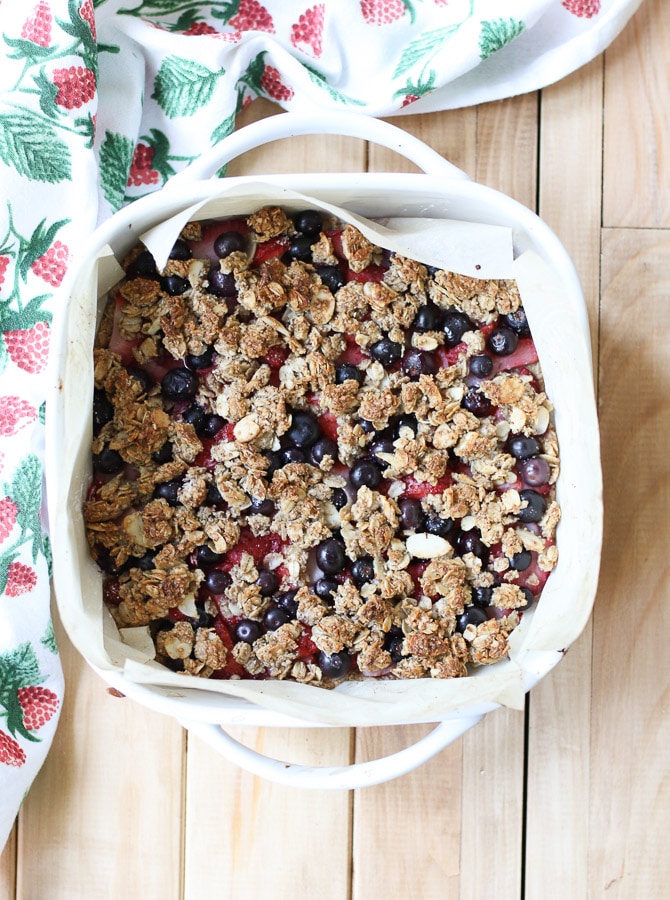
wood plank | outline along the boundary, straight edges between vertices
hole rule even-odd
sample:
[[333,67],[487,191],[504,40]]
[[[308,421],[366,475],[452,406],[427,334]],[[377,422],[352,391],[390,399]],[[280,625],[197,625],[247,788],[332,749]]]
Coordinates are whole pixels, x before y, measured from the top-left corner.
[[15,824],[0,855],[0,896],[8,900],[14,900],[16,893],[16,885],[17,863],[16,855],[17,849],[17,825]]
[[603,221],[605,226],[639,227],[670,227],[670,111],[668,105],[667,85],[670,80],[670,5],[664,0],[646,0],[619,37],[606,52],[604,191]]
[[[195,740],[189,740],[186,803],[185,898],[196,898],[222,876],[221,855],[231,863],[226,875],[232,895],[289,897],[300,884],[308,891],[318,885],[320,894],[338,900],[348,894],[351,829],[350,800],[347,792],[316,792],[284,788],[248,774],[222,761],[212,750]],[[285,139],[253,151],[231,164],[229,174],[323,171],[360,171],[365,164],[366,144],[360,140],[328,136]],[[253,729],[231,732],[271,757],[314,765],[345,765],[352,761],[350,729]],[[273,104],[258,101],[240,115],[239,127],[263,116],[279,114],[280,108]],[[280,841],[276,835],[289,835],[287,842]]]
[[[592,634],[591,623],[557,669],[535,689],[530,697],[527,778],[526,890],[528,898],[586,897],[589,813],[588,802],[589,770],[590,681]],[[593,352],[597,350],[600,267],[600,231],[602,138],[601,119],[603,58],[542,92],[540,146],[540,214],[564,243],[575,264],[583,286],[589,314]]]
[[[459,896],[460,842],[462,794],[461,783],[462,744],[459,740],[418,769],[390,782],[356,791],[354,805],[354,846],[352,900],[381,900],[385,898],[406,897],[424,900],[450,900]],[[426,725],[398,728],[369,728],[357,730],[357,760],[368,760],[396,752],[421,738],[429,729]]]
[[[309,896],[314,894],[327,900],[340,900],[347,897],[349,889],[351,836],[350,793],[345,791],[328,792],[285,787],[255,777],[224,760],[197,738],[189,737],[188,756],[187,803],[185,823],[185,900],[208,896],[238,898]],[[229,729],[234,738],[262,753],[300,764],[317,765],[349,764],[351,752],[351,731],[347,729],[246,729]]]
[[532,93],[497,102],[484,104],[477,108],[477,146],[476,163],[473,175],[475,180],[507,194],[534,211],[536,207],[538,124],[539,106],[537,93]]
[[[364,836],[368,833],[378,836],[386,821],[394,831],[394,807],[417,808],[417,793],[430,812],[415,821],[415,840],[395,847],[396,864],[391,877],[398,878],[405,869],[411,874],[417,848],[432,844],[436,820],[441,841],[457,840],[458,852],[445,848],[437,866],[431,858],[431,866],[421,872],[417,896],[483,897],[494,888],[498,896],[512,897],[519,894],[523,812],[523,716],[500,709],[423,769],[388,785],[356,793],[354,823],[354,848],[355,896],[384,896],[378,886],[379,868]],[[396,117],[390,120],[419,137],[473,177],[510,194],[529,206],[535,203],[537,99],[524,97],[482,107],[418,117]],[[520,865],[496,868],[494,885],[488,868],[486,883],[479,880],[476,866],[467,865],[471,847],[483,842],[497,858],[516,858]],[[399,740],[410,741],[413,729],[386,729],[374,734],[375,755],[391,753]],[[382,148],[371,148],[369,170],[405,171],[414,168]],[[506,828],[499,828],[498,803],[505,798]],[[481,775],[483,757],[488,760],[486,772],[495,771],[484,785]],[[451,816],[445,823],[440,816],[441,804],[447,802]],[[436,770],[449,790],[434,789]],[[438,812],[432,807],[436,794],[439,798]],[[445,870],[444,856],[449,858],[451,867]]]
[[126,896],[129,884],[137,897],[179,898],[181,879],[181,832],[183,731],[172,719],[149,711],[130,700],[109,696],[104,683],[75,652],[56,622],[66,686],[62,716],[50,753],[23,805],[19,822],[17,895],[23,900],[71,900],[84,897],[107,898]]
[[[365,170],[366,143],[357,139],[331,135],[307,135],[280,140],[247,152],[243,157],[231,162],[227,170],[228,175],[256,175],[280,173],[323,172],[357,172]],[[256,100],[238,115],[236,130],[263,118],[284,113],[280,106],[265,100]]]
[[603,276],[600,369],[600,402],[606,518],[600,598],[594,613],[593,693],[591,731],[591,804],[589,896],[631,900],[667,897],[670,890],[670,865],[666,835],[670,814],[670,782],[667,750],[670,740],[669,690],[665,629],[670,625],[670,567],[668,561],[668,533],[670,501],[670,459],[666,450],[670,433],[668,414],[668,370],[670,338],[669,273],[670,235],[669,231],[607,230],[603,237]]
[[[520,896],[522,876],[524,745],[525,736],[524,713],[501,709],[488,716],[474,729],[463,736],[463,805],[461,843],[461,897],[485,900],[492,895],[509,898]],[[477,107],[477,156],[474,176],[476,180],[509,195],[531,209],[535,208],[537,186],[538,100],[536,93]],[[483,841],[492,848],[496,858],[509,860],[509,866],[491,868],[465,864],[473,848]]]
[[[490,714],[478,725],[463,736],[463,804],[461,834],[461,887],[459,896],[465,900],[487,900],[491,898],[514,898],[522,896],[523,809],[524,743],[525,713],[500,708]],[[503,866],[477,864],[477,852],[479,847],[486,847],[491,860],[497,859],[506,860]]]

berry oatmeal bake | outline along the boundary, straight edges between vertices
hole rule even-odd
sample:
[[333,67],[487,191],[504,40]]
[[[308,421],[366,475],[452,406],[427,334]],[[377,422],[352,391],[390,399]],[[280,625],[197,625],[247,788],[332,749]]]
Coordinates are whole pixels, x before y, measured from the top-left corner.
[[174,671],[214,679],[283,679],[330,687],[345,679],[455,678],[507,656],[509,635],[539,597],[556,561],[558,446],[535,347],[515,281],[471,278],[425,265],[374,245],[357,228],[312,208],[294,214],[270,205],[247,217],[188,223],[160,272],[150,252],[139,244],[124,261],[125,279],[113,289],[98,328],[94,362],[93,475],[83,509],[90,552],[104,573],[104,600],[119,628],[149,627],[157,660]]

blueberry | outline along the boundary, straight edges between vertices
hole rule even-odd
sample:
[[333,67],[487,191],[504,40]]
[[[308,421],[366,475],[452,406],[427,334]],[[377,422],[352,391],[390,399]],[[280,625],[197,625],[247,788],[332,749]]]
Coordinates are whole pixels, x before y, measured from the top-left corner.
[[301,463],[305,462],[305,454],[303,450],[297,447],[290,447],[280,452],[281,467],[292,463]]
[[338,582],[334,578],[324,577],[317,580],[314,586],[314,591],[319,598],[330,603],[332,603],[335,594],[339,586]]
[[196,371],[205,370],[211,367],[213,363],[214,353],[214,347],[209,347],[200,354],[191,354],[187,355],[185,360],[187,367]]
[[487,339],[487,345],[491,352],[498,356],[509,356],[517,349],[519,337],[517,333],[507,326],[501,325],[494,329],[489,335]]
[[153,385],[153,382],[147,371],[137,366],[132,366],[127,369],[128,374],[139,383],[142,391],[146,393],[150,390]]
[[493,360],[486,354],[480,354],[470,358],[469,363],[469,370],[470,374],[478,378],[486,378],[493,372]]
[[329,438],[319,438],[312,447],[310,453],[310,459],[315,465],[319,466],[326,456],[331,457],[335,463],[338,459],[338,447],[336,442]]
[[375,428],[373,423],[371,421],[363,419],[359,419],[358,423],[361,427],[364,433],[370,434],[375,432]]
[[473,388],[468,391],[464,396],[461,403],[464,409],[476,416],[478,418],[484,418],[493,414],[493,406],[490,400],[481,392]]
[[341,488],[336,488],[332,490],[331,501],[337,510],[344,508],[347,504],[349,499],[347,494],[345,490]]
[[217,506],[221,506],[224,502],[223,498],[218,488],[214,482],[210,482],[208,485],[206,499],[206,505],[215,507]]
[[389,653],[393,662],[396,663],[400,661],[403,657],[402,646],[403,648],[404,636],[402,630],[399,628],[394,626],[389,631],[386,636],[384,643],[384,647]]
[[243,619],[237,623],[235,630],[235,637],[237,641],[251,644],[262,635],[262,629],[259,623],[253,620],[247,619]]
[[208,414],[205,418],[201,431],[204,438],[214,438],[226,423],[226,421],[223,417],[216,414]]
[[169,505],[173,507],[177,506],[179,502],[178,497],[178,493],[181,486],[181,481],[177,480],[171,480],[158,484],[154,490],[154,497],[157,499],[165,499]]
[[537,455],[540,451],[540,446],[538,441],[534,437],[514,434],[509,436],[506,445],[507,452],[519,460],[524,460]]
[[227,257],[234,252],[240,252],[246,250],[247,242],[243,234],[237,231],[226,231],[220,233],[213,242],[213,248],[214,252],[219,258],[223,258]]
[[526,313],[523,307],[519,307],[516,311],[505,315],[502,318],[504,323],[521,337],[529,337],[531,333],[528,323]]
[[419,308],[412,324],[413,330],[423,333],[431,331],[438,331],[442,329],[443,319],[443,313],[439,308],[431,304],[427,304]]
[[188,244],[183,239],[177,239],[174,244],[170,252],[169,257],[170,259],[175,260],[186,261],[192,257],[192,251]]
[[172,274],[161,278],[160,283],[163,290],[171,296],[176,296],[184,294],[190,287],[190,282],[186,279],[180,276]]
[[113,419],[114,413],[114,406],[108,398],[104,390],[95,388],[93,402],[93,424],[94,432],[97,433],[106,424]]
[[222,560],[223,556],[207,545],[201,545],[196,550],[196,564],[200,567],[207,567],[215,565]]
[[204,584],[207,590],[211,593],[217,595],[223,594],[227,588],[231,585],[232,581],[231,576],[225,571],[218,569],[212,569],[206,576]]
[[251,504],[248,510],[248,514],[253,515],[262,515],[267,517],[271,517],[275,514],[276,510],[275,504],[269,499],[263,499],[251,498]]
[[315,209],[306,209],[296,214],[293,218],[293,223],[297,231],[311,235],[319,235],[323,227],[323,218],[321,212]]
[[157,464],[162,465],[172,461],[173,459],[173,447],[171,441],[166,441],[160,449],[155,453],[154,453],[152,458]]
[[486,563],[488,556],[488,549],[481,539],[479,532],[475,529],[471,529],[460,533],[457,539],[457,547],[461,555],[471,553]]
[[448,540],[453,536],[456,529],[455,522],[450,518],[444,518],[434,515],[427,518],[424,528],[425,532],[443,537]]
[[524,606],[517,607],[518,611],[523,611],[529,609],[533,604],[535,599],[533,593],[528,587],[524,586],[521,589],[524,595],[526,602]]
[[369,445],[369,450],[372,456],[376,457],[381,453],[393,454],[395,450],[393,437],[389,436],[384,437],[379,437]]
[[279,585],[279,580],[277,576],[274,572],[268,570],[264,570],[260,572],[256,582],[260,589],[261,596],[271,596],[277,589]]
[[448,349],[454,347],[460,343],[465,333],[474,329],[474,325],[467,315],[454,309],[450,309],[444,316],[442,326],[442,330],[445,336],[445,345]]
[[406,498],[400,500],[398,504],[400,509],[400,522],[404,531],[420,531],[424,523],[424,515],[420,500],[413,498]]
[[420,375],[429,375],[434,374],[437,370],[437,365],[434,357],[431,353],[413,348],[406,353],[401,362],[401,371],[413,379],[418,379]]
[[477,626],[486,621],[488,617],[486,613],[482,608],[475,606],[470,606],[462,614],[457,617],[456,626],[456,630],[461,633],[465,632],[466,627],[471,624]]
[[136,567],[143,571],[152,571],[155,567],[154,559],[157,552],[149,550],[141,557],[136,560]]
[[343,275],[338,265],[332,265],[318,264],[315,267],[317,273],[321,279],[322,283],[334,294],[346,283]]
[[492,587],[477,587],[472,590],[471,601],[476,606],[484,608],[490,605],[492,597]]
[[164,396],[170,400],[185,400],[192,399],[197,392],[199,383],[198,377],[195,373],[184,367],[177,367],[169,370],[164,376],[161,382],[161,389]]
[[107,549],[102,548],[96,550],[96,560],[100,569],[106,573],[115,577],[119,575],[126,569],[126,565],[117,565]]
[[212,266],[209,271],[207,280],[209,285],[208,289],[210,293],[220,297],[234,297],[237,292],[235,278],[232,273],[223,273],[218,266]]
[[203,603],[199,602],[196,605],[197,618],[196,619],[196,626],[200,628],[207,628],[211,626],[213,622],[213,616],[208,613],[205,608]]
[[299,605],[295,598],[298,590],[290,590],[277,595],[276,600],[277,605],[286,611],[291,618],[296,618]]
[[106,445],[101,452],[93,456],[93,465],[96,470],[105,474],[116,474],[122,470],[124,466],[124,462],[119,452],[110,448]]
[[281,453],[277,451],[267,451],[265,455],[268,461],[267,478],[271,479],[274,472],[281,468],[284,464]]
[[345,649],[330,656],[321,651],[317,658],[317,663],[320,667],[324,676],[335,679],[346,677],[351,667],[351,658],[349,654]]
[[364,584],[371,582],[375,576],[374,562],[371,556],[364,556],[355,561],[351,568],[351,575],[354,582],[359,589]]
[[291,239],[285,255],[288,260],[295,260],[307,262],[311,262],[312,258],[312,246],[318,239],[318,235],[298,234]]
[[407,414],[397,418],[394,425],[393,432],[394,439],[400,437],[400,431],[404,428],[409,428],[414,434],[418,434],[418,423],[415,415],[411,414]]
[[542,495],[531,489],[525,489],[520,492],[521,501],[526,501],[527,505],[519,512],[518,517],[519,521],[525,523],[537,522],[541,520],[545,513],[546,509],[546,500]]
[[274,631],[290,621],[291,616],[285,608],[277,606],[275,606],[268,609],[263,616],[263,623],[266,629],[270,631]]
[[350,481],[353,487],[357,489],[363,486],[373,489],[378,486],[381,479],[381,472],[379,468],[372,460],[362,459],[357,461],[351,466],[349,474]]
[[130,265],[127,270],[128,277],[134,277],[153,278],[157,277],[157,272],[154,258],[148,250],[143,250]]
[[393,341],[390,338],[386,337],[370,345],[370,352],[373,358],[385,366],[389,366],[396,362],[401,358],[403,351],[403,345]]
[[541,486],[548,482],[550,475],[550,467],[546,460],[539,457],[532,457],[521,461],[518,467],[520,478],[527,484],[534,486]]
[[359,385],[363,383],[364,376],[360,369],[355,364],[344,363],[336,367],[335,380],[337,384],[341,384],[348,380],[355,380]]
[[329,538],[318,545],[316,551],[316,562],[320,569],[327,575],[332,575],[340,572],[344,569],[346,562],[346,557],[344,548],[341,542],[335,538]]
[[182,417],[185,422],[193,426],[197,434],[200,434],[206,419],[206,411],[200,406],[195,404],[185,410]]
[[311,446],[317,439],[320,433],[320,426],[315,416],[309,412],[303,411],[294,411],[292,415],[292,423],[286,433],[286,437],[290,443],[297,447],[303,448]]
[[511,557],[509,561],[511,569],[518,571],[524,571],[528,569],[532,561],[532,555],[530,551],[522,550]]

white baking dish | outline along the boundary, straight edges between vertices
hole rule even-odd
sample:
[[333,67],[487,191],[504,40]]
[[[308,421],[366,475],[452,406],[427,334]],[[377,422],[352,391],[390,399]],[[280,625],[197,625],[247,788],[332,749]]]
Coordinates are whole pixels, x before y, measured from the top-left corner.
[[[282,709],[281,703],[258,705],[246,699],[199,688],[142,683],[131,678],[106,655],[103,645],[101,578],[86,552],[81,513],[90,453],[92,380],[91,352],[98,298],[91,287],[95,260],[110,251],[120,259],[145,231],[197,204],[258,178],[211,179],[220,167],[244,151],[280,138],[311,133],[331,133],[362,138],[392,148],[417,164],[426,174],[299,174],[263,177],[262,182],[308,195],[366,217],[404,216],[448,219],[511,227],[515,258],[536,260],[524,277],[531,282],[545,273],[540,289],[551,336],[540,355],[548,392],[555,406],[562,465],[557,491],[564,515],[558,533],[560,560],[539,604],[536,622],[528,617],[533,639],[522,646],[518,672],[522,691],[529,690],[554,667],[587,622],[595,596],[602,535],[602,510],[598,431],[592,379],[588,321],[579,281],[568,255],[554,234],[535,214],[503,194],[473,182],[429,147],[387,123],[353,115],[305,116],[287,113],[258,122],[230,136],[156,194],[131,204],[98,228],[75,262],[64,287],[65,309],[54,325],[52,343],[53,384],[47,424],[47,492],[54,556],[54,587],[62,621],[74,645],[107,682],[145,706],[175,717],[241,766],[270,779],[302,787],[351,788],[384,782],[420,765],[502,703],[498,695],[466,693],[463,700],[402,721],[427,721],[440,723],[424,739],[395,755],[361,765],[314,769],[269,759],[234,741],[220,726],[241,725],[295,727],[335,724],[321,719],[314,721]],[[369,707],[365,725],[396,724],[380,692],[380,705]],[[352,715],[351,725],[361,724],[361,718]]]

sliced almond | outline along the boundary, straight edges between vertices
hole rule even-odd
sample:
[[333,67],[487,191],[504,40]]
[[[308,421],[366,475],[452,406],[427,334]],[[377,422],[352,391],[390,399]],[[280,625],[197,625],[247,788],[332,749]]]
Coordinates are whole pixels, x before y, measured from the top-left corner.
[[445,555],[451,550],[451,546],[447,540],[441,536],[425,533],[416,533],[408,537],[406,543],[408,552],[414,557],[421,559],[433,559]]

